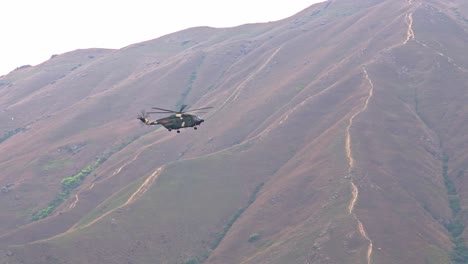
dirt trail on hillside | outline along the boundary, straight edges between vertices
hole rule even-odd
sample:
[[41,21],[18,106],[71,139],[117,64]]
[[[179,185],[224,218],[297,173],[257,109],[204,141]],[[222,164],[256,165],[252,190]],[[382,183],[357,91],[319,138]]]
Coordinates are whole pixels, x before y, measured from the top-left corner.
[[163,167],[160,167],[152,173],[143,183],[130,197],[127,201],[127,202],[122,205],[121,207],[127,206],[128,205],[132,203],[138,198],[142,196],[149,188],[151,185],[155,180],[160,173],[162,171]]
[[[348,160],[349,175],[353,176],[355,172],[355,162],[352,154],[351,133],[351,129],[353,122],[356,117],[367,109],[369,102],[373,95],[374,89],[373,83],[365,67],[363,69],[364,76],[370,86],[369,93],[362,109],[351,116],[348,126],[346,129],[346,153]],[[354,209],[359,197],[359,190],[351,176],[352,197],[348,207],[349,213],[353,215],[357,221],[360,234],[369,242],[367,254],[367,264],[371,264],[373,249],[373,243],[367,233],[363,224],[354,212]],[[420,6],[419,2],[418,5],[413,7],[405,16],[405,20],[407,27],[407,34],[405,40],[401,44],[388,48],[388,50],[397,47],[405,45],[411,40],[431,50],[441,56],[446,57],[449,62],[462,71],[466,71],[465,69],[454,63],[452,59],[439,52],[432,49],[425,44],[420,42],[415,39],[415,34],[413,28],[413,12]],[[412,0],[408,0],[408,4],[412,6],[413,4]]]
[[[419,3],[415,6],[414,6],[410,12],[406,14],[405,19],[406,22],[408,26],[407,32],[407,36],[400,46],[406,45],[410,40],[414,40],[420,45],[426,48],[440,56],[443,57],[451,64],[456,68],[463,72],[468,72],[468,69],[465,68],[456,64],[454,59],[448,56],[443,53],[438,51],[424,43],[415,39],[415,34],[413,28],[413,14],[417,8],[422,4],[420,3]],[[408,0],[409,5],[413,5],[413,4],[412,0]]]
[[414,40],[415,38],[414,32],[412,28],[413,22],[413,14],[414,10],[413,10],[405,16],[405,20],[408,26],[407,35],[407,37],[402,44],[403,45],[404,45],[410,40]]
[[78,194],[75,194],[75,199],[73,203],[69,206],[69,209],[73,209],[75,207],[79,200],[79,198]]
[[[108,211],[84,226],[78,227],[78,223],[76,224],[66,231],[57,235],[48,238],[35,241],[26,244],[32,244],[49,241],[69,234],[77,230],[86,228],[94,224],[115,211],[124,207],[132,203],[142,196],[150,187],[160,174],[164,167],[159,167],[147,178],[133,194],[129,197],[125,203],[118,207]],[[78,197],[76,194],[76,202],[78,201]]]
[[441,52],[438,51],[433,48],[428,46],[428,45],[417,40],[416,41],[417,43],[428,49],[432,52],[435,53],[440,56],[444,58],[453,66],[459,70],[463,72],[468,72],[468,69],[464,68],[465,67],[459,66],[456,62],[455,64],[455,60]]
[[[94,187],[96,183],[99,183],[109,179],[110,178],[118,174],[122,171],[122,169],[129,165],[133,162],[137,160],[140,155],[146,150],[151,147],[157,144],[163,142],[161,141],[167,140],[167,136],[165,137],[163,137],[156,141],[152,142],[152,143],[140,148],[139,149],[132,159],[128,160],[122,165],[115,170],[114,171],[111,176],[106,177],[97,181],[93,182],[88,189],[89,190],[90,190]],[[159,132],[161,131],[157,131],[155,132]]]
[[371,263],[373,248],[373,242],[369,237],[362,223],[354,212],[355,205],[358,200],[359,196],[359,190],[355,184],[353,180],[353,175],[355,168],[354,159],[352,154],[351,139],[351,129],[354,119],[360,114],[364,112],[367,108],[370,100],[373,94],[374,87],[372,81],[369,77],[366,68],[363,68],[364,75],[370,86],[368,94],[364,105],[360,110],[353,114],[349,120],[349,123],[346,129],[346,145],[345,143],[346,154],[348,161],[348,172],[351,177],[352,197],[348,209],[349,213],[357,220],[358,224],[358,228],[360,233],[369,243],[367,253],[367,263],[370,264]]
[[218,108],[220,110],[227,104],[236,100],[245,84],[251,80],[260,72],[264,69],[279,51],[280,51],[281,47],[280,47],[275,50],[259,68],[253,72],[237,86],[233,92],[228,96]]
[[[142,196],[149,188],[163,169],[163,167],[160,167],[154,171],[143,183],[129,198],[124,204],[116,208],[105,213],[91,222],[86,225],[78,228],[81,228],[79,229],[88,227],[97,222],[108,215],[116,210],[126,206],[132,203],[138,198]],[[77,224],[71,227],[69,231],[72,231],[77,228]]]
[[266,136],[275,128],[276,128],[284,123],[292,114],[311,100],[323,94],[329,90],[333,88],[333,86],[330,86],[325,89],[321,91],[306,98],[292,108],[288,110],[279,117],[279,122],[273,122],[267,127],[256,135],[248,139],[248,141],[250,141],[258,138],[262,138]]
[[[296,103],[283,113],[281,113],[279,117],[274,120],[280,120],[278,121],[270,122],[270,124],[256,135],[249,138],[247,141],[253,140],[258,138],[262,138],[266,136],[275,128],[281,125],[288,120],[291,115],[305,105],[310,101],[322,95],[336,87],[334,85],[330,85],[330,86],[304,98],[299,102]],[[326,76],[331,73],[335,71],[352,58],[356,54],[351,54],[343,59],[338,63],[335,64],[331,67],[325,70],[320,76]],[[295,96],[291,101],[285,105],[291,105],[296,98]],[[314,80],[305,87],[313,85]],[[331,130],[330,127],[327,131]]]
[[[416,9],[420,6],[420,2],[418,5],[411,8],[410,12],[405,15],[405,21],[408,27],[407,30],[407,36],[405,40],[403,41],[401,45],[404,45],[408,43],[408,41],[413,40],[415,40],[415,36],[413,28],[413,14]],[[413,6],[413,4],[412,0],[408,0],[408,4],[411,6]]]
[[[99,180],[94,182],[89,186],[87,190],[89,190],[93,189],[96,183],[99,183],[104,181],[116,175],[121,172],[123,168],[124,168],[136,160],[145,150],[154,145],[157,144],[166,139],[166,136],[162,138],[145,146],[145,147],[140,148],[139,150],[132,159],[126,162],[112,173],[112,175]],[[69,210],[73,209],[77,204],[79,200],[79,193],[75,194],[75,199],[72,204],[68,207]]]
[[[405,22],[406,22],[408,27],[407,32],[407,36],[405,40],[398,46],[401,46],[406,45],[410,40],[414,40],[420,45],[426,48],[440,56],[445,58],[451,64],[456,68],[464,72],[468,72],[468,70],[456,64],[454,59],[448,56],[443,53],[438,51],[424,43],[415,39],[415,34],[413,28],[413,14],[417,8],[422,4],[420,3],[419,3],[415,6],[414,6],[410,12],[406,14],[405,18]],[[412,0],[408,0],[408,5],[413,5],[413,4]]]

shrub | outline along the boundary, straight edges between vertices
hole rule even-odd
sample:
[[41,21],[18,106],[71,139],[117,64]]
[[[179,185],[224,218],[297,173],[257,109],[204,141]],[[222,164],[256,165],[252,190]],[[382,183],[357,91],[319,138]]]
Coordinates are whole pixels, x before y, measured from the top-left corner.
[[199,264],[198,260],[194,258],[191,258],[183,262],[183,264]]
[[449,176],[445,176],[444,179],[445,184],[447,191],[448,194],[451,195],[456,195],[457,193],[456,188],[452,180],[447,177]]
[[62,191],[56,195],[56,197],[49,203],[47,207],[33,214],[32,220],[35,221],[45,218],[48,216],[58,207],[65,201],[68,199],[72,190],[79,186],[86,176],[90,174],[94,170],[94,166],[87,166],[79,172],[73,176],[65,178],[61,181],[62,187]]
[[62,181],[62,188],[64,192],[68,192],[73,189],[79,186],[86,176],[90,174],[93,170],[93,166],[87,166],[87,167],[83,169],[79,172],[73,176],[65,178]]
[[464,230],[464,226],[459,219],[455,221],[445,225],[446,229],[447,229],[454,239],[458,238],[458,236],[462,234]]
[[463,169],[464,170],[460,170],[457,175],[457,178],[460,178],[464,176],[464,174],[465,170]]
[[464,244],[460,246],[455,246],[454,250],[451,255],[451,257],[455,264],[461,263],[460,264],[464,263],[468,263],[468,249]]
[[252,243],[258,241],[260,238],[260,234],[258,233],[252,233],[249,237],[248,241]]
[[225,225],[223,229],[217,236],[213,242],[210,249],[214,250],[219,244],[230,229],[235,222],[244,212],[256,199],[258,193],[261,189],[263,187],[264,183],[260,183],[255,189],[250,198],[247,205],[242,208],[241,207],[226,225]]
[[452,210],[453,215],[459,214],[458,213],[461,209],[460,203],[459,199],[455,197],[456,198],[450,198],[449,201],[450,207]]
[[6,132],[1,138],[0,136],[0,142],[1,144],[4,140],[5,141],[11,137],[17,134],[26,130],[25,128],[17,128],[11,131]]
[[42,219],[46,217],[52,213],[55,208],[51,206],[49,206],[39,211],[34,214],[33,215],[32,220],[35,221]]

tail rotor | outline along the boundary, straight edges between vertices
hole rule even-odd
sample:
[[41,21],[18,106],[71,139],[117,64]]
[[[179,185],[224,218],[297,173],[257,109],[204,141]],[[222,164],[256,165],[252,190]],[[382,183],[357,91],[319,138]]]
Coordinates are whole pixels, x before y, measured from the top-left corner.
[[148,120],[149,119],[147,119],[149,115],[145,110],[141,110],[141,112],[137,117],[137,119],[141,121],[146,124],[147,124]]

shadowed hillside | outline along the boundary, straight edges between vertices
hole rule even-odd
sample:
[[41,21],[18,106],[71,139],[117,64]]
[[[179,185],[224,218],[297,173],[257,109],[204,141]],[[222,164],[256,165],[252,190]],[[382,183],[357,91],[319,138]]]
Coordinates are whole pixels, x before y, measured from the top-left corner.
[[[467,224],[468,104],[468,4],[461,0],[442,1],[438,0],[328,0],[281,21],[220,29],[204,27],[193,28],[116,50],[95,49],[79,50],[57,55],[37,66],[20,68],[0,78],[0,219],[0,263],[207,263],[211,264],[286,263],[466,263],[468,259],[465,228]],[[176,109],[184,103],[194,108],[213,106],[213,110],[201,115],[206,120],[198,130],[184,129],[178,134],[159,127],[144,127],[136,118],[138,113],[153,106]]]

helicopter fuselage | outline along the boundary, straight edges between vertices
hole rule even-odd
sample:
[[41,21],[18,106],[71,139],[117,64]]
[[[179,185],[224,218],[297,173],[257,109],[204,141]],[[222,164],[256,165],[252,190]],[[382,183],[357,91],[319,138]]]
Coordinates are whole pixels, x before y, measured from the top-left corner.
[[199,117],[195,115],[189,114],[184,114],[176,114],[163,118],[156,120],[157,124],[159,124],[163,126],[170,131],[174,129],[177,130],[181,128],[192,127],[196,128],[196,126],[200,125],[200,124],[205,121]]
[[[192,127],[196,130],[197,128],[204,120],[194,114],[190,114],[185,111],[187,105],[183,104],[178,111],[163,108],[155,107],[151,108],[158,111],[153,111],[147,112],[143,110],[141,114],[136,118],[145,124],[150,126],[155,125],[161,125],[170,131],[174,129],[177,130],[177,133],[180,133],[180,128]],[[167,114],[169,113],[173,113],[172,115],[152,121],[148,120],[147,118],[149,114]],[[214,107],[202,107],[204,108],[193,109],[189,112],[196,113],[194,112],[210,109]]]

